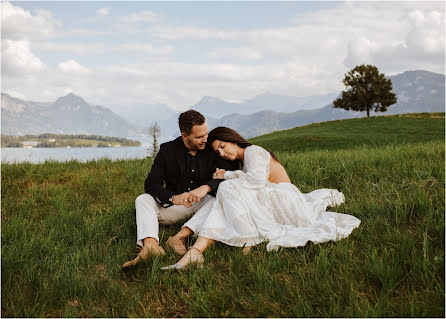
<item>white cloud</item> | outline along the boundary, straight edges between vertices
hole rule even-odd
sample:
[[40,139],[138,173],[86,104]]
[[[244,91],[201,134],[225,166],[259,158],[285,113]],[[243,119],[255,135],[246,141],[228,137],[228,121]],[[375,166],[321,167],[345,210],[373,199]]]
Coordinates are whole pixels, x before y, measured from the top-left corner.
[[78,54],[101,54],[107,51],[106,47],[104,43],[79,43],[73,42],[69,43],[53,42],[44,42],[40,41],[36,42],[32,45],[33,50],[45,51],[62,52],[66,52]]
[[419,10],[412,10],[414,11],[410,12],[409,17],[410,21],[416,26],[420,26],[424,21],[424,14]]
[[362,64],[370,64],[372,55],[376,52],[377,48],[377,44],[374,42],[364,37],[351,41],[348,45],[348,51],[347,56],[344,60],[344,64],[350,68],[352,68],[357,65]]
[[124,22],[131,23],[140,23],[138,22],[152,23],[156,22],[159,20],[158,15],[151,11],[142,11],[140,12],[131,14],[131,15],[126,16],[122,17],[122,21]]
[[[107,66],[92,66],[88,68],[71,59],[60,64],[58,68],[47,67],[42,75],[26,82],[21,78],[10,78],[2,84],[8,89],[19,88],[31,99],[40,100],[43,92],[46,100],[56,99],[69,89],[92,102],[104,105],[139,103],[165,103],[178,109],[186,109],[207,94],[229,100],[244,100],[266,91],[288,95],[298,96],[329,93],[343,89],[342,78],[347,70],[357,64],[364,63],[377,65],[382,73],[393,74],[412,69],[423,69],[444,73],[444,3],[422,3],[409,1],[392,3],[372,2],[353,2],[341,3],[336,7],[298,15],[293,23],[275,28],[271,27],[246,30],[207,28],[196,25],[176,26],[171,24],[148,27],[129,23],[125,24],[161,40],[157,43],[148,38],[146,42],[136,42],[125,43],[121,40],[108,49],[106,44],[32,42],[33,49],[75,53],[79,54],[116,52],[129,53],[140,52],[157,56],[151,59],[142,59],[140,65],[122,62]],[[155,22],[158,16],[149,10],[149,13],[127,16],[127,22]],[[202,53],[189,59],[192,51]],[[91,36],[90,31],[83,30],[88,33],[78,36]],[[88,76],[73,76],[74,74],[88,74]],[[184,49],[186,54],[182,55],[179,48]],[[28,46],[28,53],[32,56]],[[194,50],[188,51],[191,46]]]
[[173,47],[169,45],[165,46],[155,47],[151,44],[147,43],[124,43],[119,45],[112,49],[114,51],[127,52],[137,52],[141,53],[158,55],[158,54],[162,55],[171,53],[173,51]]
[[22,40],[27,38],[32,35],[35,36],[49,36],[53,33],[55,28],[61,26],[61,23],[54,19],[49,11],[43,10],[36,10],[34,15],[20,7],[15,6],[8,2],[1,2],[1,11],[2,39]]
[[81,74],[85,74],[89,73],[89,70],[85,67],[81,65],[75,61],[71,59],[66,61],[65,61],[58,64],[58,68],[63,72],[68,73]]
[[30,45],[29,41],[25,40],[14,41],[6,39],[7,40],[2,40],[1,53],[1,57],[2,73],[9,75],[28,74],[45,70],[45,66],[40,59],[33,54],[30,49]]
[[229,58],[237,60],[243,60],[252,61],[261,60],[262,56],[261,52],[258,51],[249,47],[245,47],[241,48],[220,48],[212,50],[207,55],[212,58],[225,59]]
[[167,40],[200,39],[227,39],[231,38],[226,35],[230,33],[223,30],[205,28],[193,26],[178,26],[165,25],[161,26],[154,26],[149,29],[150,34],[155,37],[162,39]]
[[421,18],[417,20],[415,25],[409,31],[406,37],[406,42],[409,47],[414,49],[421,53],[424,52],[428,54],[444,54],[445,46],[444,13],[442,14],[437,11],[432,11],[426,14],[426,18],[421,12],[417,11]]
[[111,8],[105,7],[103,8],[101,8],[96,11],[96,13],[100,16],[104,17],[109,15],[111,10]]
[[403,71],[408,68],[428,68],[433,71],[444,72],[444,3],[400,2],[346,2],[336,7],[317,11],[310,14],[303,13],[296,16],[294,25],[287,27],[235,31],[187,25],[186,26],[158,25],[149,29],[150,35],[165,40],[215,40],[235,41],[248,49],[211,49],[206,56],[213,58],[225,58],[250,60],[254,61],[260,57],[271,58],[277,61],[298,58],[302,64],[312,64],[331,67],[341,64],[349,68],[360,63],[376,64],[384,67],[389,71]]
[[66,52],[83,55],[88,54],[104,54],[108,52],[135,53],[140,53],[154,55],[165,55],[171,53],[173,50],[173,46],[168,45],[158,46],[154,46],[149,43],[127,43],[117,44],[113,47],[109,47],[103,43],[77,43],[73,42],[69,43],[51,42],[37,42],[32,45],[33,50],[59,52]]
[[34,15],[18,6],[15,6],[8,2],[1,2],[1,36],[2,74],[14,76],[22,75],[23,76],[43,71],[46,67],[44,64],[31,50],[30,37],[47,37],[53,34],[55,28],[60,26],[61,24],[53,18],[51,12],[39,9],[34,11]]
[[22,100],[26,100],[28,98],[25,95],[19,92],[14,90],[15,89],[9,89],[3,92],[15,98],[22,99]]

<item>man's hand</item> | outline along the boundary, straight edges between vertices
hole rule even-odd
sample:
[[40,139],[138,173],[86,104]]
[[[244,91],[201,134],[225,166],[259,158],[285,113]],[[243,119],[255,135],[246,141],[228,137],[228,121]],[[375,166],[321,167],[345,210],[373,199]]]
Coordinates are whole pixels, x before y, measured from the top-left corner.
[[175,205],[183,205],[188,208],[192,206],[192,204],[190,200],[189,199],[189,192],[184,192],[184,193],[177,195],[176,194],[174,198],[171,202]]
[[199,202],[202,198],[206,196],[206,194],[212,190],[212,188],[208,185],[203,185],[189,192],[189,198],[190,202]]
[[214,174],[213,175],[213,179],[224,179],[224,175],[226,171],[227,170],[217,168]]

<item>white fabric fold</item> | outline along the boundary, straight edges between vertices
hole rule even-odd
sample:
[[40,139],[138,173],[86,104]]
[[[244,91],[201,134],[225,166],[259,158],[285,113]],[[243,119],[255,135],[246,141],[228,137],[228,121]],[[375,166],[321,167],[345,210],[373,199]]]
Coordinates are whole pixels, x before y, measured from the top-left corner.
[[316,244],[328,241],[334,241],[347,237],[356,228],[360,225],[360,220],[354,216],[326,211],[328,206],[332,207],[344,203],[344,195],[336,189],[319,189],[306,194],[301,193],[293,184],[287,183],[274,184],[268,181],[270,160],[269,152],[258,146],[253,145],[246,148],[244,156],[243,169],[225,173],[225,181],[220,183],[216,200],[208,203],[201,208],[184,226],[189,228],[197,234],[204,237],[214,239],[232,246],[252,246],[268,240],[267,251],[275,250],[280,247],[295,247],[304,246],[309,240]]

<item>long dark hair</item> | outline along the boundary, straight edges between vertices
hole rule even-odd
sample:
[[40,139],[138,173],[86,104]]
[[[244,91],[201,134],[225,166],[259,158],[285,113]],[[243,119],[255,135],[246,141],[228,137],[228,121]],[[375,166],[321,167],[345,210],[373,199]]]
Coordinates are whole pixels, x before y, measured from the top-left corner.
[[[244,138],[237,132],[231,128],[225,127],[220,126],[215,128],[209,132],[207,142],[207,147],[211,147],[212,143],[216,140],[221,140],[221,141],[234,143],[243,148],[254,145],[248,141]],[[282,165],[273,152],[267,150],[270,154],[273,159]]]

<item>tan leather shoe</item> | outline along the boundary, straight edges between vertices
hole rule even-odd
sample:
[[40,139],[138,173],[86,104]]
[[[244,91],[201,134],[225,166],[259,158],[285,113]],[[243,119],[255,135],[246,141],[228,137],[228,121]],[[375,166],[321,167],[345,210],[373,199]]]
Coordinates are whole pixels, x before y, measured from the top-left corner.
[[150,246],[144,246],[138,254],[134,259],[123,264],[122,268],[126,268],[137,265],[138,264],[143,261],[148,259],[151,256],[162,256],[166,255],[166,254],[163,248],[158,245],[152,245]]
[[187,252],[186,246],[184,241],[175,237],[169,237],[166,243],[177,255],[182,256],[186,254]]

